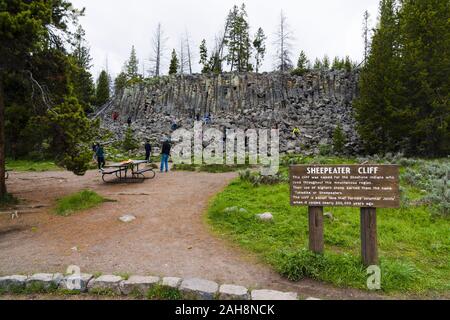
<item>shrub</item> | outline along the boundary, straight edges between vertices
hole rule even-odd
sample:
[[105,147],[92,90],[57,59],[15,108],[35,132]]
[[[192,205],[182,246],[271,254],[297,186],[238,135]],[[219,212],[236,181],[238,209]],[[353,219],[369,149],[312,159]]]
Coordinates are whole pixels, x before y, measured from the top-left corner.
[[333,149],[336,154],[340,154],[344,153],[344,150],[346,141],[346,137],[344,132],[340,124],[335,128],[333,135]]
[[139,143],[135,140],[133,136],[133,132],[131,128],[128,128],[125,134],[124,139],[122,143],[122,146],[123,150],[127,151],[131,151],[136,149],[139,148]]

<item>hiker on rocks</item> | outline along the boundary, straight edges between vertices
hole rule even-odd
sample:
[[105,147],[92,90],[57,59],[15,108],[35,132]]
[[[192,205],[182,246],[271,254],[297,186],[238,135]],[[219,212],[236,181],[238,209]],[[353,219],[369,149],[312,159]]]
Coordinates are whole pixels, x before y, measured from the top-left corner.
[[176,118],[172,119],[172,122],[171,127],[172,131],[173,131],[177,130],[178,126],[176,119],[174,119]]
[[145,147],[145,160],[148,162],[150,162],[151,152],[152,148],[150,143],[149,140],[146,140]]
[[130,115],[127,120],[128,127],[130,127],[132,122],[132,119]]
[[168,138],[165,138],[165,139],[162,145],[161,152],[161,157],[160,172],[162,173],[164,170],[165,168],[165,172],[168,172],[169,168],[168,167],[168,162],[170,155],[171,146],[170,142]]
[[118,112],[114,111],[112,115],[112,118],[115,123],[117,121],[119,116]]
[[98,143],[97,142],[96,148],[95,155],[97,159],[98,166],[99,172],[101,172],[106,163],[105,161],[104,154],[104,150],[102,146]]

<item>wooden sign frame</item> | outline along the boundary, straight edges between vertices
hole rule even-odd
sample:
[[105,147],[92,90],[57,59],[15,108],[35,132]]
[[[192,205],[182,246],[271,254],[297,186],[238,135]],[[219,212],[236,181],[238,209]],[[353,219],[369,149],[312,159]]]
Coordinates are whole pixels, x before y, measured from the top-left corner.
[[[318,172],[319,176],[323,172],[326,174],[334,172],[327,177],[327,185],[332,186],[341,176],[352,174],[354,179],[358,179],[357,173],[364,171],[361,181],[370,176],[375,182],[368,184],[376,187],[373,188],[366,187],[359,192],[358,196],[366,190],[372,194],[380,194],[384,195],[391,190],[395,199],[391,201],[378,201],[377,204],[383,207],[392,208],[398,207],[400,203],[399,196],[399,166],[395,165],[388,165],[372,164],[368,165],[294,165],[289,168],[291,200],[291,206],[302,205],[308,205],[309,246],[309,250],[316,253],[323,253],[324,249],[323,212],[323,207],[322,202],[315,197],[312,201],[307,192],[303,193],[305,201],[300,201],[298,205],[294,200],[294,178],[300,178],[293,175],[296,168],[302,173],[304,168],[310,168],[310,170],[304,172]],[[361,249],[361,256],[363,264],[367,266],[378,264],[377,235],[377,211],[375,206],[364,206],[360,208],[360,227]],[[310,175],[303,175],[304,180],[309,182]],[[319,205],[309,205],[310,200]],[[382,175],[384,173],[388,173],[387,180]],[[347,201],[348,206],[352,206],[350,201]],[[328,204],[330,202],[323,200],[329,206],[334,206]],[[345,198],[344,192],[341,198]],[[381,176],[372,176],[377,174]]]

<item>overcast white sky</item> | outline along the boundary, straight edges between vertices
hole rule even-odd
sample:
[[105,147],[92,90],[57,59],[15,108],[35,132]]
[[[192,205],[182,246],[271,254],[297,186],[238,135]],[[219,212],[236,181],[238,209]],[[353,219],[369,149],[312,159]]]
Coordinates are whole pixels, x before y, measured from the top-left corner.
[[200,72],[198,47],[204,37],[207,41],[209,50],[213,45],[215,37],[223,29],[227,13],[234,4],[246,3],[252,36],[258,27],[262,27],[268,37],[266,58],[263,65],[263,71],[272,70],[275,51],[273,42],[281,10],[283,10],[294,36],[292,61],[296,61],[301,48],[306,52],[311,61],[326,54],[331,57],[348,55],[354,60],[361,61],[363,51],[362,28],[363,12],[367,9],[371,15],[371,25],[375,26],[379,0],[246,0],[242,1],[224,0],[72,0],[73,5],[78,8],[86,7],[86,15],[79,20],[86,31],[86,37],[90,47],[94,65],[92,70],[95,77],[106,65],[107,59],[110,73],[114,76],[121,71],[124,61],[128,59],[132,45],[135,45],[140,64],[144,63],[146,70],[150,68],[151,42],[152,36],[157,24],[161,22],[167,38],[167,50],[163,71],[167,73],[171,49],[180,47],[180,38],[188,29],[194,53],[194,72]]

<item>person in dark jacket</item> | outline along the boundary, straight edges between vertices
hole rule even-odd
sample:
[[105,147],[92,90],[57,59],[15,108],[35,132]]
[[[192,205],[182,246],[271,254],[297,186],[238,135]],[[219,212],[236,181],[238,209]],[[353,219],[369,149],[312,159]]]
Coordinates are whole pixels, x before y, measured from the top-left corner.
[[98,166],[99,171],[102,171],[103,166],[105,166],[106,162],[105,163],[104,152],[103,147],[98,143],[96,147],[96,151],[95,152],[97,160]]
[[149,140],[146,140],[145,147],[145,159],[148,163],[150,161],[151,153],[152,148],[150,143]]
[[128,127],[130,127],[132,122],[132,119],[130,115],[127,120]]
[[166,138],[163,143],[162,145],[161,156],[161,160],[160,171],[163,172],[165,166],[165,172],[168,172],[168,162],[170,154],[171,146],[171,145],[168,139]]

